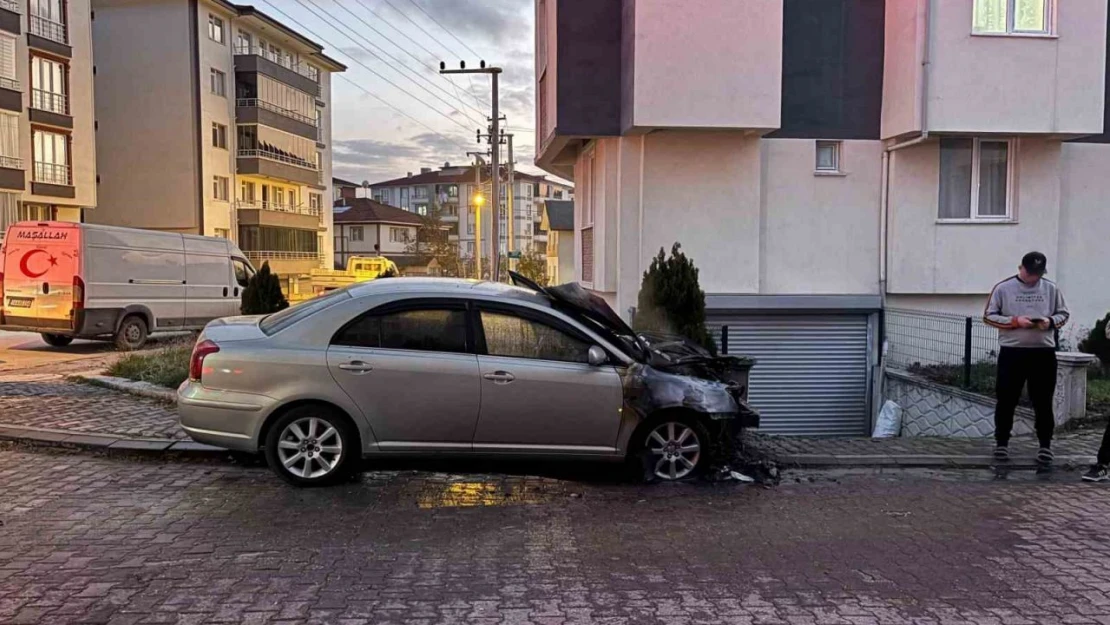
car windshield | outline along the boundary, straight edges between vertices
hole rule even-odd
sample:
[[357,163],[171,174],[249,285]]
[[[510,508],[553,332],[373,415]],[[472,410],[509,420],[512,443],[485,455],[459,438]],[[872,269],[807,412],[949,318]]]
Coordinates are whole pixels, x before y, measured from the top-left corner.
[[279,332],[303,319],[329,307],[349,297],[348,288],[342,288],[324,294],[267,316],[260,321],[259,327],[266,335],[272,335]]

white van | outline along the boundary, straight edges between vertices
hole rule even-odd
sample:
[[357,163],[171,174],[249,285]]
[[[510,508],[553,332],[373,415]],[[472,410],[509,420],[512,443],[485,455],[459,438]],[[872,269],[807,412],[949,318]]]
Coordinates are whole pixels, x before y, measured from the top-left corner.
[[105,338],[114,340],[121,349],[137,349],[152,332],[202,329],[212,319],[239,314],[242,292],[254,270],[238,247],[227,239],[87,224],[60,222],[21,222],[9,226],[0,253],[0,329],[39,332],[50,346],[65,346],[75,338]]

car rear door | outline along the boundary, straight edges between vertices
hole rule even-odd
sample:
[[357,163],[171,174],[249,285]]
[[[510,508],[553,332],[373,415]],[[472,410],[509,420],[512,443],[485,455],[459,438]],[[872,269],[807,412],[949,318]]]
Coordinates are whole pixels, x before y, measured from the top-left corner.
[[477,358],[473,352],[465,301],[459,300],[404,300],[370,310],[338,330],[328,350],[328,365],[334,379],[359,406],[368,419],[382,451],[469,451],[478,415],[480,391]]
[[482,389],[480,414],[474,440],[474,451],[512,451],[578,454],[610,453],[614,451],[620,423],[623,394],[621,378],[613,365],[591,366],[588,362],[588,350],[594,343],[584,332],[553,316],[533,309],[508,305],[477,302],[475,306],[475,330]]

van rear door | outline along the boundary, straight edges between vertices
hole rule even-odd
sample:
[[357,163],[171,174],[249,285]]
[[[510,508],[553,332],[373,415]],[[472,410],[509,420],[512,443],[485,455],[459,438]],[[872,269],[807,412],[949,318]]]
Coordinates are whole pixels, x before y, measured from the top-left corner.
[[2,310],[5,325],[23,327],[45,332],[72,330],[74,321],[73,293],[75,277],[80,275],[81,230],[78,224],[59,222],[21,222],[11,226],[6,235],[2,262],[3,284]]

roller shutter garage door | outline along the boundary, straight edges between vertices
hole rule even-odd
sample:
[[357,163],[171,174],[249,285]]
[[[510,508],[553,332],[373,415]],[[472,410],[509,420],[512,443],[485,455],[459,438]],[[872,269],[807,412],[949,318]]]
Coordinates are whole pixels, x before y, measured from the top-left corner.
[[720,345],[722,326],[728,326],[728,354],[754,357],[757,361],[750,378],[749,401],[762,415],[760,431],[773,434],[797,435],[852,436],[865,435],[869,433],[868,319],[867,315],[743,315],[711,317],[708,324]]

